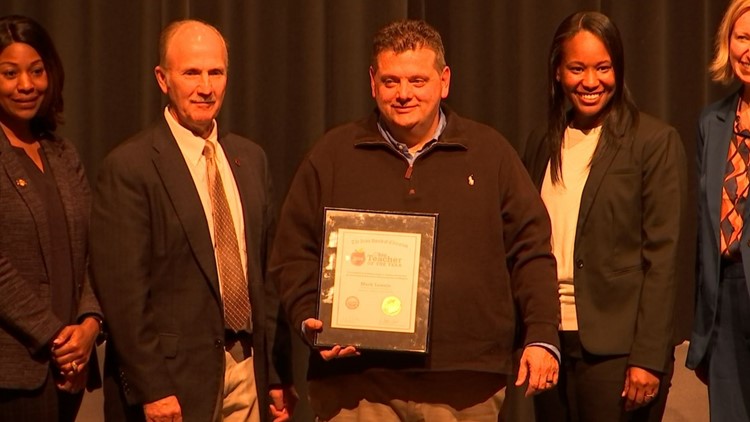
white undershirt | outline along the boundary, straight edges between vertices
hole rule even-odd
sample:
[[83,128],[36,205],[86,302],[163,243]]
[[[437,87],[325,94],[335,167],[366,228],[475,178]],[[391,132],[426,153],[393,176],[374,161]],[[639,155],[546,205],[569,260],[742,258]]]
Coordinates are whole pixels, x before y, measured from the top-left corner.
[[574,291],[574,257],[575,239],[582,192],[589,174],[591,159],[598,142],[602,127],[593,128],[586,133],[580,130],[569,127],[565,131],[561,154],[561,171],[562,179],[556,184],[552,184],[550,167],[548,163],[541,191],[541,195],[550,216],[552,231],[552,249],[557,262],[557,267],[561,308],[560,330],[578,330]]
[[232,217],[238,242],[243,271],[247,272],[247,254],[245,238],[244,221],[241,202],[237,186],[227,158],[221,146],[218,142],[217,122],[214,121],[212,131],[207,139],[197,136],[177,122],[166,107],[163,113],[167,122],[187,165],[200,198],[214,247],[215,259],[217,261],[211,200],[209,192],[206,172],[206,163],[203,151],[206,141],[211,142],[215,148],[215,158],[217,170],[221,176],[222,181]]

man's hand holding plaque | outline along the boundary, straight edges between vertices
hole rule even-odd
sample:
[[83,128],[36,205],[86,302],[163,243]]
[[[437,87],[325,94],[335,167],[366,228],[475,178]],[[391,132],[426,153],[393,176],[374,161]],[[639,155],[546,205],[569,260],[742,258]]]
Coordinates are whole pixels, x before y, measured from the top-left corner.
[[[319,349],[319,352],[322,358],[327,361],[335,358],[353,356],[359,356],[360,352],[353,346],[349,346],[343,347],[339,345],[335,345],[330,349]],[[309,344],[314,344],[315,333],[322,331],[323,327],[323,322],[317,319],[309,318],[303,322],[303,332]]]

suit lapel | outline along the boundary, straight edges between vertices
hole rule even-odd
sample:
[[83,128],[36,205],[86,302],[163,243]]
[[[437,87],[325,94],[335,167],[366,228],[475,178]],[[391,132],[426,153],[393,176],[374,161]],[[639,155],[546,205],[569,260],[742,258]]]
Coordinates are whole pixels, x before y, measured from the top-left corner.
[[212,242],[203,207],[189,170],[182,154],[165,120],[161,119],[155,129],[153,145],[158,154],[154,157],[154,164],[185,232],[187,239],[199,265],[208,280],[217,300],[221,300],[217,270]]
[[[39,196],[39,191],[32,185],[29,177],[18,157],[16,152],[5,135],[0,129],[0,163],[11,181],[18,194],[27,206],[37,228],[36,232],[42,251],[42,257],[47,257],[52,256],[52,248],[46,210],[43,202]],[[45,259],[44,263],[47,274],[51,272],[50,263]]]
[[[263,193],[259,192],[258,177],[254,174],[250,164],[250,160],[236,140],[232,140],[226,136],[222,136],[219,141],[223,149],[232,172],[239,194],[242,208],[245,232],[245,246],[247,251],[248,261],[252,255],[250,245],[253,245],[252,239],[259,234],[253,232],[254,228],[253,219],[260,217],[251,213],[251,209],[258,209],[249,202],[263,197]],[[248,269],[248,277],[250,276],[249,267]]]
[[585,224],[590,211],[602,181],[626,138],[624,133],[618,140],[619,142],[614,143],[602,152],[601,156],[593,162],[586,182],[582,193],[576,231],[576,245],[578,242],[578,238],[583,231],[582,228]]
[[[720,242],[720,210],[724,176],[726,171],[727,160],[726,159],[732,134],[734,119],[738,96],[735,96],[733,100],[707,118],[705,153],[703,160],[706,176],[706,194],[707,208],[711,217],[713,234],[718,249]],[[747,221],[748,210],[746,206],[745,213],[745,221]]]

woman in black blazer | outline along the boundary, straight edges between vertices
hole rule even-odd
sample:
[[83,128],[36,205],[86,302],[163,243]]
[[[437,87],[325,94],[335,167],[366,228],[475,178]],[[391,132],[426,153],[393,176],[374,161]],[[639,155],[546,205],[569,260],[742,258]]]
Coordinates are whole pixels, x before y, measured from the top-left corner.
[[60,60],[46,31],[33,20],[19,16],[0,17],[0,383],[0,419],[11,421],[74,421],[79,407],[85,386],[94,387],[98,378],[98,369],[90,357],[102,323],[101,311],[86,278],[86,247],[89,207],[89,189],[80,161],[72,144],[54,134],[62,109],[63,72]]
[[607,16],[594,12],[580,12],[566,18],[557,29],[549,54],[549,118],[547,127],[530,136],[524,161],[540,191],[552,221],[552,248],[557,260],[561,317],[560,329],[562,362],[557,387],[535,397],[537,421],[657,421],[662,418],[673,367],[672,315],[676,292],[675,269],[678,239],[685,199],[686,167],[683,147],[676,130],[637,110],[624,83],[624,55],[619,31]]

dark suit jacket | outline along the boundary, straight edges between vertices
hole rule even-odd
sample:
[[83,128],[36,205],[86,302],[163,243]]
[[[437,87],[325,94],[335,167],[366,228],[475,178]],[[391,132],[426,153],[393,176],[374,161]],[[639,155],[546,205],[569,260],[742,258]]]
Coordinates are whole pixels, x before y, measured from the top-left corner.
[[[734,122],[739,96],[738,92],[707,107],[700,116],[697,149],[697,155],[699,184],[698,199],[698,231],[695,318],[686,365],[691,368],[696,368],[705,357],[713,329],[718,306],[720,271],[720,239],[719,226],[722,190],[726,167],[729,144],[731,140]],[[750,274],[750,230],[744,229],[740,242],[740,247],[745,275]],[[743,215],[745,223],[750,221],[750,207],[746,206]]]
[[[46,348],[58,330],[76,321],[62,321],[52,312],[49,261],[54,240],[49,237],[49,222],[39,190],[32,184],[23,164],[0,129],[0,388],[29,390],[39,388],[47,377],[49,370],[49,354]],[[87,238],[90,195],[88,183],[74,146],[69,142],[61,139],[40,141],[50,166],[44,171],[53,173],[63,206],[68,225],[75,290],[71,297],[76,303],[77,316],[101,313],[86,276]],[[96,363],[89,365],[95,375],[91,380],[99,380]]]
[[[91,237],[94,286],[107,318],[110,332],[105,365],[105,413],[108,420],[142,420],[142,404],[175,394],[180,403],[185,421],[210,421],[221,388],[224,370],[224,322],[217,270],[210,233],[200,199],[182,154],[165,120],[161,118],[155,125],[125,142],[110,153],[102,165],[94,196]],[[270,284],[265,282],[266,257],[275,219],[272,206],[270,176],[265,155],[259,146],[244,138],[229,134],[218,138],[231,165],[243,206],[247,253],[249,290],[253,312],[255,377],[262,416],[268,412],[268,383],[289,383],[291,376],[276,369],[288,370],[288,361],[271,361],[272,357],[284,357],[277,352],[289,350],[281,340],[288,340],[288,327],[277,323],[278,302]]]
[[[615,146],[606,150],[592,165],[582,195],[574,245],[575,274],[575,295],[580,337],[583,346],[588,352],[598,355],[629,355],[629,365],[664,372],[672,353],[673,309],[676,293],[675,267],[681,220],[686,200],[686,162],[682,143],[676,130],[645,114],[641,114],[637,130],[621,134]],[[550,155],[543,133],[539,132],[532,135],[527,146],[524,160],[533,180],[540,189]]]

